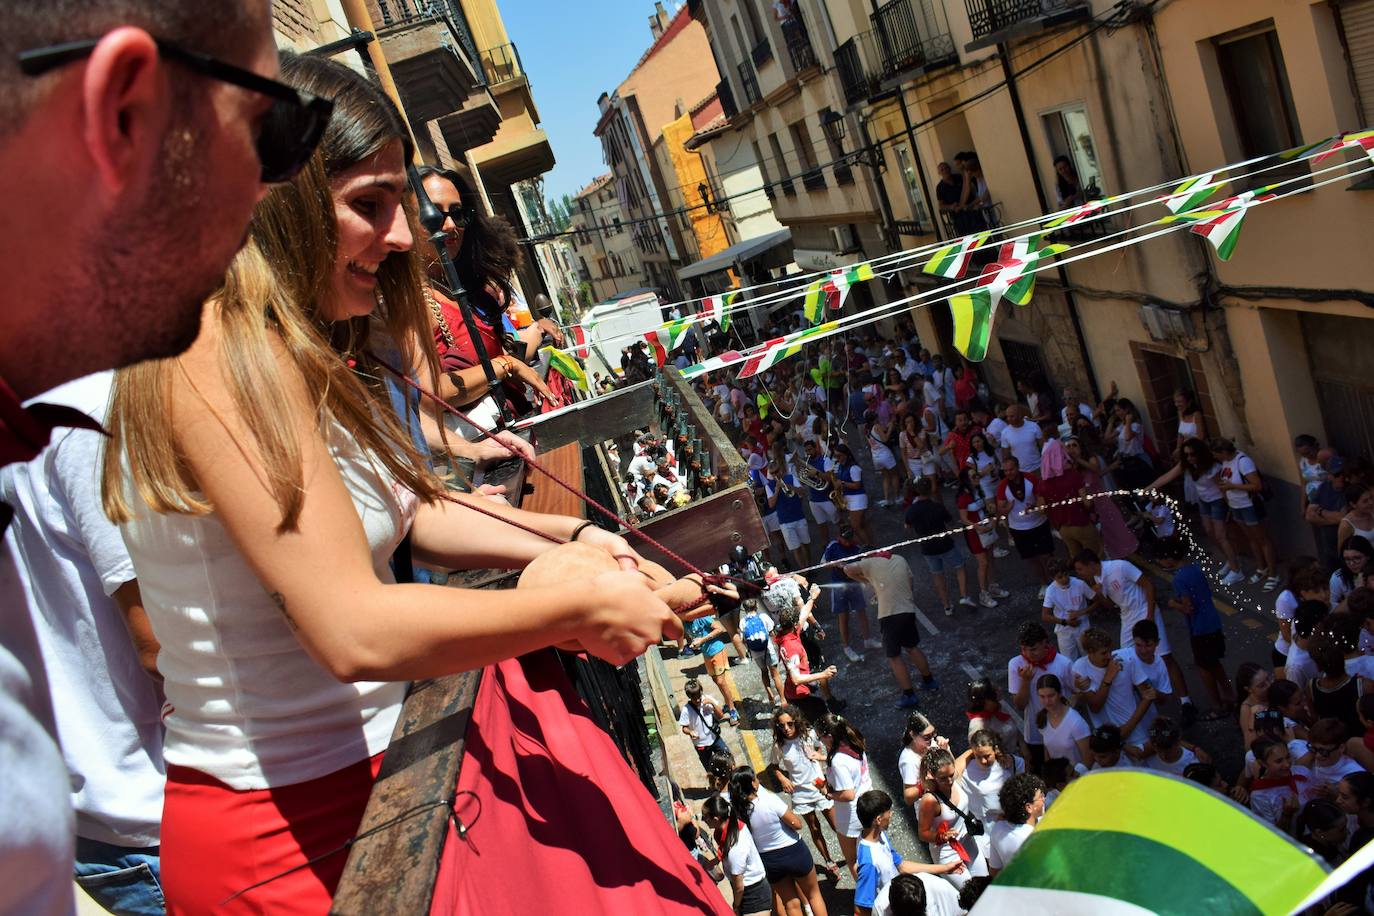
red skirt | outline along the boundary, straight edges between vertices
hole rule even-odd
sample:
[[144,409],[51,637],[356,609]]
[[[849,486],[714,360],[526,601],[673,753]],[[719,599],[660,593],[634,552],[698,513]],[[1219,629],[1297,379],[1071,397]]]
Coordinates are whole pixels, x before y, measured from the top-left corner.
[[168,765],[161,838],[160,869],[168,913],[174,916],[208,914],[327,914],[349,853],[340,847],[356,833],[383,757],[379,754],[325,776],[299,784],[261,790],[237,790],[198,770]]

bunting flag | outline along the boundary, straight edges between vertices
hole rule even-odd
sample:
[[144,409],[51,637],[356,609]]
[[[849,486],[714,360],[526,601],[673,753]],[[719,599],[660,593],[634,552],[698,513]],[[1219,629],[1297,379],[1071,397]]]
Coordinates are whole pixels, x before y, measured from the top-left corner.
[[681,372],[684,378],[690,379],[697,376],[741,363],[747,359],[746,355],[736,350],[729,350],[700,363],[686,367]]
[[649,331],[644,335],[644,339],[648,344],[653,353],[656,365],[660,368],[664,366],[667,361],[667,352],[661,340],[659,331]]
[[672,320],[664,324],[659,331],[660,339],[665,341],[666,351],[671,354],[683,344],[695,321],[691,316]]
[[948,301],[954,326],[954,344],[961,354],[973,361],[982,361],[986,356],[997,308],[1003,297],[1020,307],[1028,304],[1033,295],[1036,273],[1042,259],[1067,250],[1069,246],[1061,244],[1042,245],[1042,236],[1037,235],[1003,244],[996,263],[988,265],[980,276],[974,289],[951,296]]
[[991,234],[990,230],[980,233],[964,236],[951,245],[938,249],[922,268],[925,273],[936,275],[948,279],[960,279],[965,275],[972,252],[986,244]]
[[1125,194],[1110,196],[1105,198],[1090,200],[1069,212],[1044,223],[1045,228],[1052,229],[1067,225],[1071,225],[1084,220],[1107,207],[1130,196]]
[[585,391],[589,389],[585,371],[576,358],[569,352],[555,348],[551,346],[541,347],[541,352],[547,355],[550,368],[558,372],[570,382]]
[[817,326],[768,341],[751,351],[745,360],[738,377],[746,378],[768,369],[785,359],[799,352],[807,338],[825,334],[838,328],[838,322],[828,322]]
[[1363,130],[1356,132],[1343,134],[1331,147],[1313,158],[1313,163],[1318,164],[1344,149],[1360,149],[1364,154],[1374,161],[1374,130]]
[[1207,239],[1215,248],[1218,258],[1224,261],[1230,260],[1234,252],[1246,211],[1257,203],[1276,198],[1272,191],[1278,185],[1270,185],[1221,200],[1213,209],[1188,211],[1159,219],[1157,223],[1165,223],[1185,221],[1194,223],[1190,231]]
[[1111,769],[1092,772],[1071,782],[970,912],[974,916],[1015,913],[1019,916],[1110,916],[1199,913],[1287,916],[1327,874],[1320,860],[1277,829],[1224,796],[1176,776],[1136,769]]
[[861,263],[856,265],[833,271],[826,276],[813,281],[807,288],[804,300],[804,313],[808,321],[814,324],[818,323],[826,310],[836,311],[841,309],[850,289],[854,284],[874,279],[875,274],[870,263]]
[[582,325],[574,325],[568,329],[567,337],[570,344],[569,352],[578,359],[587,359],[589,355],[589,348],[585,331]]
[[701,314],[705,315],[707,320],[717,320],[722,331],[728,330],[731,322],[730,309],[741,294],[739,289],[722,294],[709,296],[702,300]]
[[1204,204],[1228,180],[1213,181],[1217,172],[1207,172],[1184,181],[1170,194],[1158,201],[1176,214],[1196,209]]

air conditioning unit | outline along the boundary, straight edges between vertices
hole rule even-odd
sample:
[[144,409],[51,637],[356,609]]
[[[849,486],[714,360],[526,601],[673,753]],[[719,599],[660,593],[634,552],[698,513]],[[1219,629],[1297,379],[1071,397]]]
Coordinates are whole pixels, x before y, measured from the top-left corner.
[[847,224],[839,226],[830,227],[830,231],[833,249],[836,253],[841,254],[856,252],[860,250],[856,234],[852,225]]
[[1140,318],[1152,340],[1165,341],[1194,336],[1190,314],[1184,311],[1155,304],[1147,304],[1140,307]]

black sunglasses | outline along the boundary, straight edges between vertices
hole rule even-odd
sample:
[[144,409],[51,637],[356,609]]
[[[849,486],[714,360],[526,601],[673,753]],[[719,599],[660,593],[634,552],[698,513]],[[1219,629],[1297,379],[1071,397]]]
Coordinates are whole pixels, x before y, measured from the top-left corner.
[[[264,183],[289,182],[308,161],[324,132],[333,109],[332,101],[224,62],[208,55],[154,38],[161,55],[213,79],[268,96],[274,103],[263,119],[256,143],[256,148],[261,167],[261,178]],[[28,76],[37,76],[88,56],[97,46],[99,39],[89,39],[18,52],[17,56],[20,70]]]
[[447,218],[458,229],[462,229],[468,227],[474,220],[476,214],[473,208],[462,204],[454,204],[443,212]]

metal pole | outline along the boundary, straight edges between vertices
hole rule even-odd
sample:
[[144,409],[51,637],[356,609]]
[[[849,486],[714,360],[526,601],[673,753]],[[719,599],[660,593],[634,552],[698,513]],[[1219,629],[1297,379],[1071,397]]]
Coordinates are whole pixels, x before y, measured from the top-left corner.
[[[1016,120],[1037,198],[1042,213],[1051,212],[1042,180],[1034,162],[1031,141],[1007,47],[1004,42],[997,45],[1005,82]],[[1066,269],[1060,266],[1057,271],[1081,357],[1088,375],[1088,380],[1095,401],[1101,401],[1101,393],[1077,309],[1076,300],[1072,293]]]

